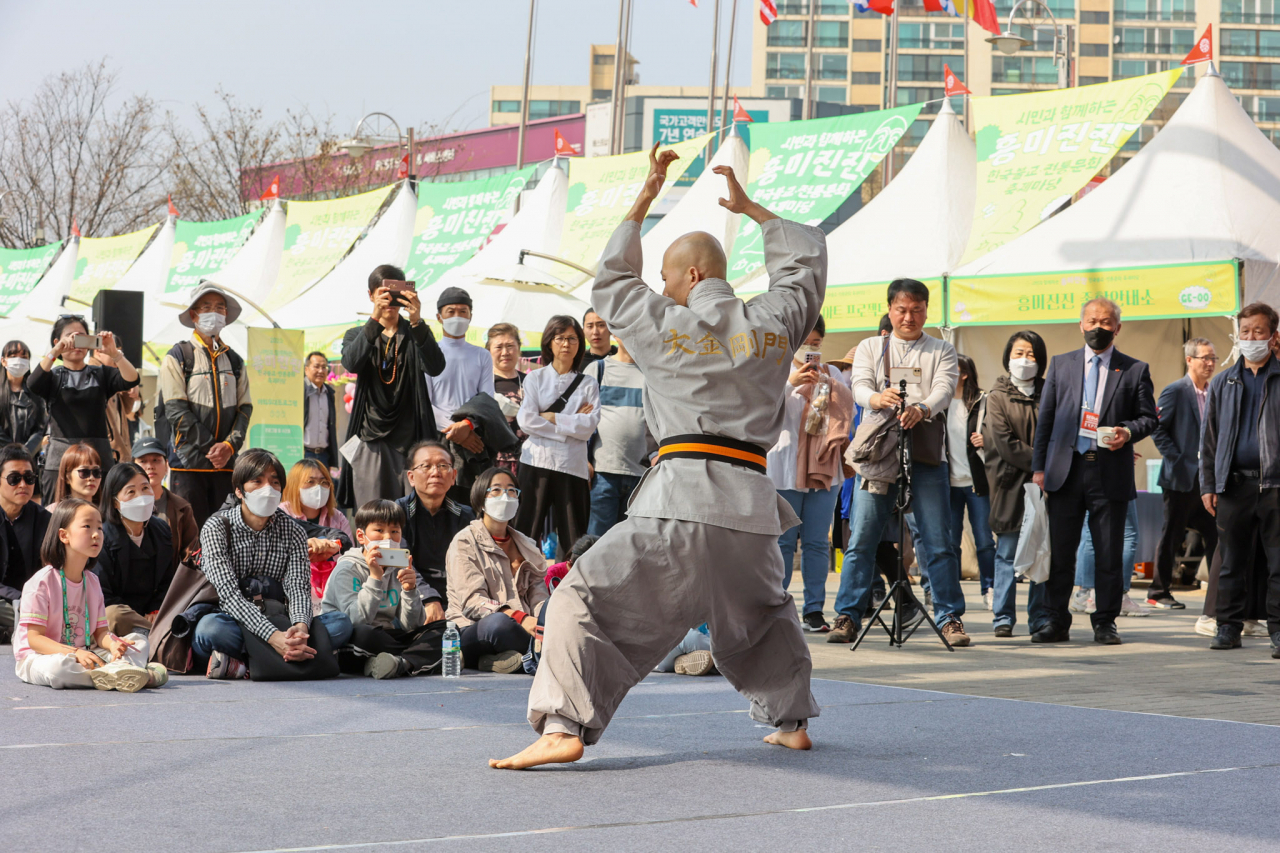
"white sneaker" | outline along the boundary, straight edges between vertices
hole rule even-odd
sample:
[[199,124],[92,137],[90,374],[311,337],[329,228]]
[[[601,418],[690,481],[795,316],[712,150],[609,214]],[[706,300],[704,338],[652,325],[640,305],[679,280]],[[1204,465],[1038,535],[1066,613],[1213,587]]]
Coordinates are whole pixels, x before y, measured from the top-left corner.
[[993,611],[993,590],[988,590],[983,596],[985,607],[987,611]]
[[1069,611],[1076,613],[1093,613],[1096,609],[1096,604],[1094,598],[1093,589],[1080,587],[1075,591],[1069,604]]
[[1200,615],[1195,623],[1194,628],[1195,633],[1199,635],[1212,637],[1216,636],[1217,626],[1216,619],[1212,617]]
[[126,693],[134,693],[148,686],[152,674],[145,668],[136,666],[124,659],[121,659],[89,671],[94,687],[99,690],[113,690]]
[[1244,620],[1243,626],[1242,635],[1254,637],[1270,637],[1266,625],[1258,620]]
[[1131,599],[1130,595],[1126,593],[1122,599],[1120,614],[1119,615],[1123,617],[1144,617],[1149,616],[1150,610],[1143,605],[1141,605]]

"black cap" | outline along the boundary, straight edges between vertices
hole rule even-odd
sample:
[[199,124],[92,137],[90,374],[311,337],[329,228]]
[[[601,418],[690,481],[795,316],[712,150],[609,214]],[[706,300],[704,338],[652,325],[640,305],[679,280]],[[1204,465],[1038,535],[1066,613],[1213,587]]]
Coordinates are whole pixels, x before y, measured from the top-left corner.
[[461,304],[465,305],[469,308],[473,307],[472,297],[463,289],[458,287],[447,287],[440,295],[437,302],[437,311],[442,311],[445,306]]
[[136,460],[144,455],[158,453],[167,458],[168,454],[166,449],[160,441],[154,436],[146,436],[138,440],[134,445],[131,452],[132,457]]

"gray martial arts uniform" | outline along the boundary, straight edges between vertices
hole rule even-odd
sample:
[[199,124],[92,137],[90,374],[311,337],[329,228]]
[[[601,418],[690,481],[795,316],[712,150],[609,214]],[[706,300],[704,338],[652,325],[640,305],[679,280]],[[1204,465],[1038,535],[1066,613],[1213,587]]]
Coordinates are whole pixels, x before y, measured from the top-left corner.
[[644,477],[632,496],[627,520],[613,528],[577,562],[549,600],[542,656],[530,695],[528,719],[537,731],[576,734],[588,745],[597,742],[623,698],[693,626],[708,622],[717,669],[751,702],[751,718],[791,732],[820,712],[810,690],[811,660],[792,598],[783,588],[783,564],[775,540],[799,521],[764,472],[763,455],[776,441],[783,425],[782,399],[793,353],[818,320],[825,290],[827,255],[824,236],[819,229],[776,218],[762,227],[770,291],[743,303],[724,280],[710,278],[695,285],[684,308],[642,282],[640,226],[630,220],[619,226],[606,249],[593,287],[592,304],[641,367],[645,377],[644,411],[647,424],[668,453],[697,444],[696,438],[755,448],[760,457],[758,469],[726,460],[665,455]]

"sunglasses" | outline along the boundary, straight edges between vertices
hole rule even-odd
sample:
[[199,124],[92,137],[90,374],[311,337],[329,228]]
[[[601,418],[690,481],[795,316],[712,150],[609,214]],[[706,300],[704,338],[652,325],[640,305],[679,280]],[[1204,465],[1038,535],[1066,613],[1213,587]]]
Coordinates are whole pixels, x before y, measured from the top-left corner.
[[33,486],[37,481],[36,477],[32,472],[28,471],[23,473],[11,472],[5,477],[5,482],[12,487],[16,487],[20,483],[24,483],[29,486]]
[[102,479],[102,469],[99,467],[82,467],[75,470],[80,479]]

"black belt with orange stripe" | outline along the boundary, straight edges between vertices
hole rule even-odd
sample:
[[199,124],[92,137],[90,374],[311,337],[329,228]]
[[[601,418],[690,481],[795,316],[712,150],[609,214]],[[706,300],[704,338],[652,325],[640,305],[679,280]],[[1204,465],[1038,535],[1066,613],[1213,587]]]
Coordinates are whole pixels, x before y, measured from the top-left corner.
[[694,434],[673,436],[663,440],[658,451],[660,459],[677,458],[708,459],[743,466],[762,474],[766,472],[766,455],[765,450],[753,444],[729,438],[707,435]]

